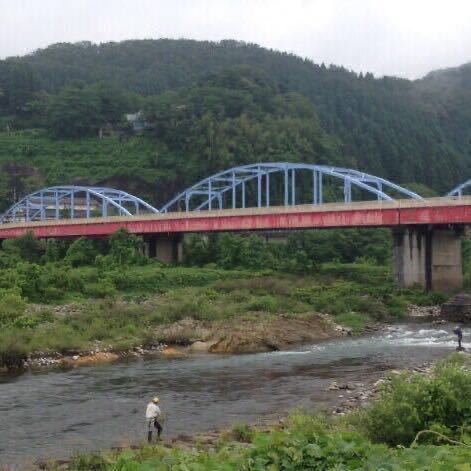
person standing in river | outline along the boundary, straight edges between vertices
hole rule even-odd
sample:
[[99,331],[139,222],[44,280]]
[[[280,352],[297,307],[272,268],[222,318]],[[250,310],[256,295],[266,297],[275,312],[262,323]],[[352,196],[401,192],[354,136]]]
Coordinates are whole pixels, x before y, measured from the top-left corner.
[[457,351],[463,351],[464,349],[461,344],[463,335],[462,330],[460,326],[456,326],[456,327],[453,331],[454,334],[457,335],[458,343]]
[[146,410],[146,418],[147,428],[148,436],[147,434],[148,443],[151,443],[152,439],[152,435],[154,428],[157,430],[157,435],[159,440],[162,431],[162,427],[158,420],[161,415],[161,410],[158,404],[160,401],[158,397],[154,397],[153,400],[148,403]]

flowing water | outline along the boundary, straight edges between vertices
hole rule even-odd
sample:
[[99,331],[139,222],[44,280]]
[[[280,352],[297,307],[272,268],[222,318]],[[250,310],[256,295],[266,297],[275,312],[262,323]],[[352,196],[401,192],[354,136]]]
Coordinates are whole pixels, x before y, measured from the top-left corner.
[[17,464],[21,470],[21,464],[37,458],[65,457],[77,451],[99,449],[141,440],[146,434],[143,416],[146,404],[151,397],[159,395],[167,417],[164,425],[166,437],[198,432],[229,426],[235,423],[254,422],[261,418],[275,418],[296,407],[320,409],[332,407],[333,401],[338,401],[338,392],[326,391],[332,381],[374,381],[384,370],[409,367],[439,358],[453,351],[456,346],[451,325],[405,324],[392,327],[368,337],[338,339],[279,352],[220,356],[202,355],[170,360],[155,357],[105,365],[0,376],[0,465]]

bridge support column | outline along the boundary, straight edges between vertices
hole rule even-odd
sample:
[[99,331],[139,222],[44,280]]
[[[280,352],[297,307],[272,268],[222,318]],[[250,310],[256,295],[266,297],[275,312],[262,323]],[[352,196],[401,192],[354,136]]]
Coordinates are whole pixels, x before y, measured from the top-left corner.
[[431,270],[431,286],[432,290],[448,292],[462,288],[463,282],[462,249],[462,243],[461,238],[464,232],[463,227],[459,228],[438,230],[433,231]]
[[155,258],[163,263],[172,264],[181,263],[183,260],[183,235],[156,235],[152,236],[146,237],[145,242],[145,254],[151,258]]
[[403,229],[394,229],[393,234],[394,274],[397,285],[401,287],[411,287],[418,284],[426,289],[445,292],[460,289],[463,283],[461,245],[462,227],[456,227],[450,228],[417,226]]

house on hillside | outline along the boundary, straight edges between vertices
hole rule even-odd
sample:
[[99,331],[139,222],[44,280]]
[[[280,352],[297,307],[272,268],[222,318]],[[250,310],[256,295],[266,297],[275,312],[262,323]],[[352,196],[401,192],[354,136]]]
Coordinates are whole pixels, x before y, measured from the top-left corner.
[[143,131],[150,126],[149,125],[149,124],[146,120],[142,111],[137,111],[139,112],[129,114],[125,114],[125,118],[128,123],[132,126],[132,130],[136,133],[142,132]]

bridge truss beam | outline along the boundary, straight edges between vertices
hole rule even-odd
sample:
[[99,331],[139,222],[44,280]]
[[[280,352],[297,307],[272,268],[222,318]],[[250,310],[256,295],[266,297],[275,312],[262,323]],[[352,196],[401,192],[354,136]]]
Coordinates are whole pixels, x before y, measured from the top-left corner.
[[463,196],[463,193],[466,189],[471,188],[471,179],[470,179],[457,186],[448,193],[447,192],[447,196],[456,196],[460,197]]
[[65,186],[56,186],[42,189],[28,195],[12,206],[0,217],[0,223],[13,222],[51,220],[98,217],[105,217],[113,215],[124,216],[129,216],[147,213],[158,213],[158,210],[140,198],[120,190],[103,187]]
[[[271,207],[273,199],[273,186],[282,192],[282,202],[285,206],[299,204],[299,192],[302,181],[306,188],[306,172],[311,174],[309,192],[311,196],[310,204],[322,204],[326,200],[325,177],[330,177],[343,181],[343,202],[348,203],[352,201],[352,189],[358,189],[372,195],[379,200],[393,201],[395,195],[419,200],[423,199],[420,195],[384,179],[362,172],[345,168],[321,165],[281,162],[261,163],[235,167],[213,175],[186,189],[163,206],[159,211],[164,212],[182,209],[186,211],[196,210],[231,209],[248,207],[248,188],[251,184],[251,195],[256,207]],[[274,177],[278,177],[278,183],[274,184]],[[298,177],[302,173],[304,178]]]

